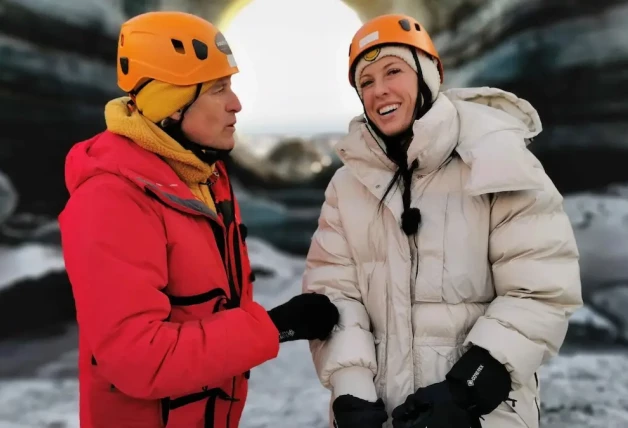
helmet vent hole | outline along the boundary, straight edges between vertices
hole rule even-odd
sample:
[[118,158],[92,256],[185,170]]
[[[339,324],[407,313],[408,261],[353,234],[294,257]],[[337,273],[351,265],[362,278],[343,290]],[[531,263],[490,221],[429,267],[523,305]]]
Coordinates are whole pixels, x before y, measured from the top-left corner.
[[182,41],[175,39],[171,39],[172,44],[176,52],[180,53],[181,54],[185,54],[185,49],[183,44]]
[[416,31],[421,31],[421,29],[418,23],[416,23],[414,24]]
[[120,57],[119,61],[121,70],[124,75],[127,75],[129,71],[129,61],[127,57]]
[[399,20],[400,27],[405,31],[409,31],[411,30],[411,26],[409,21],[407,19],[403,19]]
[[208,55],[208,45],[203,42],[199,40],[193,38],[192,43],[196,56],[199,60],[203,60],[207,59]]

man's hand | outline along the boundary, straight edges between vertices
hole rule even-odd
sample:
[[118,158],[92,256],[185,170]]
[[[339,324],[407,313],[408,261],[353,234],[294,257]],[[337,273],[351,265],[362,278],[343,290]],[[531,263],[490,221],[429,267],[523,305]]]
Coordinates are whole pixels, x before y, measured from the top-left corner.
[[268,313],[278,330],[280,335],[280,342],[284,342],[298,340],[312,340],[316,339],[323,340],[328,337],[339,320],[339,313],[337,308],[326,295],[311,293],[295,296],[287,302],[272,309]]

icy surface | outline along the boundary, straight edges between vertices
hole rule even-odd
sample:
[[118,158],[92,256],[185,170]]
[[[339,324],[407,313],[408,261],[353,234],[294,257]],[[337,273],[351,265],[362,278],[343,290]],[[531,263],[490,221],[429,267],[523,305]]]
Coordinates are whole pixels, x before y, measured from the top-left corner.
[[78,398],[77,391],[78,385],[76,379],[70,378],[68,379],[19,379],[0,382],[0,401],[3,405],[0,409],[0,428],[79,428],[78,417]]
[[103,31],[116,37],[119,31],[120,26],[125,19],[123,12],[105,0],[4,0],[11,3],[16,3],[24,7],[44,15],[50,16],[83,27],[94,27],[101,28]]
[[52,272],[62,272],[65,267],[62,255],[61,248],[54,246],[46,246],[33,243],[23,245],[19,247],[4,246],[0,246],[0,291],[4,288],[9,287],[19,280],[32,279],[38,279]]
[[[559,356],[541,371],[544,428],[616,428],[628,426],[628,353],[601,352]],[[254,369],[251,376],[250,393],[240,428],[290,428],[294,427],[327,428],[329,393],[319,383],[314,370],[307,344],[302,341],[283,344],[278,358]],[[76,329],[71,327],[67,337],[53,343],[49,340],[41,343],[40,350],[51,354],[49,362],[33,369],[28,377],[11,377],[5,372],[0,382],[0,428],[78,428],[78,397],[76,375],[76,350],[72,349],[59,353],[57,343],[75,341]],[[281,303],[300,291],[301,275],[304,265],[303,259],[284,255],[258,240],[249,238],[249,247],[253,266],[260,272],[256,287],[257,300],[267,308]],[[13,348],[0,346],[0,364],[6,364],[7,359],[20,360],[26,356],[37,352],[37,345],[29,344]],[[582,322],[605,322],[584,309],[575,317]]]
[[[541,371],[543,428],[625,428],[628,424],[628,356],[624,354],[598,353],[584,353],[576,355],[559,356]],[[320,386],[313,371],[307,346],[300,343],[283,344],[279,358],[263,365],[253,371],[249,398],[240,428],[288,428],[293,427],[326,428],[328,393]],[[40,371],[38,379],[7,379],[0,381],[0,428],[78,428],[77,380],[73,377],[57,377],[72,370],[76,364],[76,352],[70,352]]]
[[628,428],[628,355],[624,349],[620,354],[606,354],[584,353],[576,355],[559,357],[552,361],[541,371],[541,388],[543,421],[541,426],[545,428],[566,428],[570,427],[595,428]]

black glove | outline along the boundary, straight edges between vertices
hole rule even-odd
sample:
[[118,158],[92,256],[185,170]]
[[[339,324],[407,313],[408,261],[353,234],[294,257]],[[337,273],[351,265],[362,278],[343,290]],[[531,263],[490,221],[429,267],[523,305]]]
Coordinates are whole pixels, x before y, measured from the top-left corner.
[[342,395],[335,399],[332,405],[334,416],[334,428],[382,428],[382,425],[387,421],[388,417],[383,401],[379,399],[375,402],[370,402],[347,394]]
[[479,420],[481,416],[492,412],[502,402],[508,400],[508,395],[511,389],[511,380],[510,375],[505,367],[491,356],[489,352],[482,348],[473,346],[458,361],[447,375],[445,381],[422,388],[409,396],[404,403],[393,410],[393,427],[398,428],[420,428],[428,426],[447,426],[464,428],[481,426]]
[[446,403],[435,403],[426,405],[422,412],[416,418],[407,420],[393,419],[393,428],[482,428],[478,415],[473,415],[469,412],[451,402]]
[[287,302],[272,309],[268,313],[273,322],[279,331],[280,337],[280,342],[284,342],[298,340],[312,340],[316,339],[323,340],[328,337],[339,320],[339,313],[337,308],[326,295],[311,293],[295,296]]
[[443,381],[417,390],[414,394],[409,395],[404,403],[393,410],[392,415],[394,428],[470,428],[482,428],[479,424],[479,416],[467,410],[468,402],[463,390],[455,392],[456,386],[447,381]]

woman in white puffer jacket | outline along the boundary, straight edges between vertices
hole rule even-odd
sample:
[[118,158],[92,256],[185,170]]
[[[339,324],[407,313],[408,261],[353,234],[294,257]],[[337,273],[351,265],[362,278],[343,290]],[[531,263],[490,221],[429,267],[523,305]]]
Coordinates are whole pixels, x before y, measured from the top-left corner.
[[538,428],[540,422],[538,368],[559,351],[567,332],[569,316],[582,305],[577,248],[571,226],[562,208],[562,197],[526,145],[542,128],[536,109],[511,93],[491,88],[452,89],[441,93],[442,66],[430,37],[415,19],[402,15],[386,15],[370,20],[357,32],[351,44],[349,77],[364,106],[365,114],[352,120],[349,135],[336,146],[344,165],[331,180],[307,260],[302,291],[327,294],[340,310],[340,324],[328,340],[310,342],[314,363],[322,384],[332,391],[332,422],[337,428],[430,427]]

